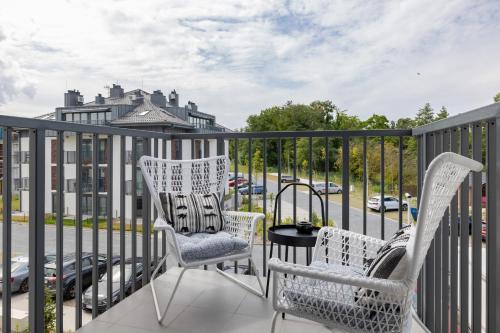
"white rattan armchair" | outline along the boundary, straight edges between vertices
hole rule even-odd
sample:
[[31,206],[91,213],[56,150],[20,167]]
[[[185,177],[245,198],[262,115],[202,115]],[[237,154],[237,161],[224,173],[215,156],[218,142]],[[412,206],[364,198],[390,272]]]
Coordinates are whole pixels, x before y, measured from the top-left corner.
[[[166,160],[144,156],[139,159],[139,164],[150,193],[159,215],[154,225],[154,230],[164,230],[166,233],[168,248],[166,256],[161,259],[151,277],[151,287],[158,320],[161,324],[166,315],[182,277],[186,270],[204,265],[211,265],[221,263],[225,261],[234,261],[248,259],[257,277],[260,288],[259,291],[221,270],[217,269],[219,273],[258,296],[263,296],[264,292],[257,268],[252,258],[253,240],[257,221],[264,218],[264,214],[230,211],[223,211],[224,225],[224,231],[247,242],[247,247],[243,250],[230,253],[225,256],[193,261],[187,261],[183,259],[174,228],[166,221],[160,198],[160,193],[188,194],[193,193],[203,194],[217,193],[222,202],[229,169],[229,161],[225,155],[194,160]],[[161,312],[159,306],[154,283],[154,279],[170,254],[174,255],[182,270],[165,309]]]
[[272,333],[275,329],[278,314],[285,313],[309,319],[323,324],[330,328],[335,328],[351,332],[411,332],[411,295],[430,244],[448,206],[461,183],[470,171],[481,171],[483,167],[481,163],[453,153],[443,153],[434,159],[429,166],[425,176],[416,228],[412,228],[406,248],[405,263],[408,268],[403,279],[397,280],[372,278],[363,274],[367,260],[375,257],[379,248],[384,245],[384,241],[344,230],[328,227],[321,228],[313,254],[313,263],[321,263],[326,269],[317,265],[307,266],[285,263],[275,258],[270,261],[269,266],[273,274],[273,306],[276,311],[272,323]]

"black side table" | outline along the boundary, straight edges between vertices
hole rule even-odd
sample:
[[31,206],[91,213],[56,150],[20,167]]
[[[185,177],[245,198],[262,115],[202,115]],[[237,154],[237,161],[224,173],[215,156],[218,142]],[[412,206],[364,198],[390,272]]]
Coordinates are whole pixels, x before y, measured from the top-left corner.
[[[288,261],[288,247],[294,247],[294,249],[298,247],[306,247],[306,262],[308,266],[310,263],[310,249],[315,246],[318,233],[320,227],[314,227],[312,234],[304,234],[298,233],[295,225],[279,225],[268,228],[268,238],[271,243],[269,260],[273,255],[273,245],[275,244],[279,246],[285,246],[285,261]],[[268,297],[270,278],[270,269],[267,270],[266,293],[266,298]]]

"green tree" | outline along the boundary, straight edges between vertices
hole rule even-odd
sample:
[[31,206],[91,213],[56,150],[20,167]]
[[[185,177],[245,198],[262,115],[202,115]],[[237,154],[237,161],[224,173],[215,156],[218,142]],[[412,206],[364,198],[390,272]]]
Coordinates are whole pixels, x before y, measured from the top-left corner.
[[415,118],[414,122],[416,126],[421,126],[425,125],[434,121],[434,111],[430,104],[431,103],[426,103],[423,108],[419,109]]
[[255,182],[258,183],[258,176],[263,170],[263,160],[260,149],[256,149],[252,158],[254,173],[255,171]]
[[436,115],[434,119],[435,121],[447,118],[449,115],[449,114],[446,107],[444,106],[442,106],[442,107],[438,113]]
[[500,102],[500,93],[496,94],[493,98],[494,102]]

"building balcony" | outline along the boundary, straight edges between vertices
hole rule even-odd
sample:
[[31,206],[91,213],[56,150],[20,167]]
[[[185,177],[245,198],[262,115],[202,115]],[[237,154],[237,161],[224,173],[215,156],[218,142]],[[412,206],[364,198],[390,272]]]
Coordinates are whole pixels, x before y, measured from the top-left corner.
[[[421,329],[419,319],[432,332],[457,331],[500,331],[500,321],[497,314],[500,305],[498,253],[500,237],[499,215],[500,179],[500,104],[496,103],[417,128],[403,129],[249,133],[236,132],[188,133],[171,134],[115,127],[4,116],[0,116],[0,125],[3,129],[2,191],[1,204],[3,244],[2,325],[3,331],[28,328],[32,332],[44,331],[45,255],[56,256],[55,326],[57,331],[79,329],[83,332],[197,332],[241,332],[270,331],[272,312],[271,299],[257,298],[217,275],[210,266],[187,272],[164,326],[159,326],[155,318],[150,289],[151,270],[147,270],[137,278],[137,285],[128,291],[122,279],[116,304],[98,311],[98,293],[111,292],[111,283],[92,293],[92,311],[85,310],[82,301],[85,286],[99,284],[99,260],[92,260],[90,277],[83,274],[86,267],[81,258],[83,252],[104,255],[106,271],[128,259],[152,268],[167,250],[162,232],[152,232],[152,225],[158,215],[136,164],[141,155],[180,160],[203,156],[228,155],[231,162],[231,174],[242,177],[249,184],[248,191],[238,191],[228,183],[223,203],[225,209],[263,212],[267,217],[258,228],[254,248],[259,274],[266,278],[271,244],[266,238],[266,230],[272,225],[276,195],[291,178],[309,184],[325,184],[325,188],[340,188],[340,191],[324,191],[322,198],[326,204],[322,210],[309,189],[290,189],[277,204],[276,214],[284,224],[303,220],[316,221],[324,212],[327,224],[386,240],[406,223],[415,223],[409,213],[417,204],[428,163],[441,152],[453,151],[483,162],[486,166],[483,177],[475,175],[465,180],[437,232],[420,275],[413,302],[417,317],[412,328],[417,332]],[[29,294],[16,293],[10,258],[23,255],[28,259]],[[327,331],[323,326],[287,315],[278,325],[278,332]],[[63,258],[67,253],[76,253],[75,284],[74,295],[65,293]],[[178,271],[174,262],[167,262],[167,272],[158,277],[159,293],[168,293]],[[279,252],[284,260],[307,264],[310,251],[283,247]],[[28,149],[29,161],[18,170],[13,160],[13,147],[20,144]],[[240,274],[247,271],[247,262],[225,262],[224,266],[254,284],[256,277]],[[14,177],[26,180],[30,191],[15,191]],[[377,195],[379,202],[394,201],[374,210],[368,208],[369,200]],[[103,153],[107,162],[106,178],[98,175]],[[101,179],[96,186],[87,187],[83,170],[92,179]],[[75,163],[65,164],[66,151],[74,151]],[[68,179],[76,181],[70,194],[64,190]]]

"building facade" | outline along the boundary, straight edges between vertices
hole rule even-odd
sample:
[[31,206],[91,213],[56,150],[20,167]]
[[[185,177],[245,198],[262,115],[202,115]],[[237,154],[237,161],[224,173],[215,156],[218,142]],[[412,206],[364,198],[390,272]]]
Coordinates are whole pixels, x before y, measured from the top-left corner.
[[[183,107],[179,107],[179,95],[174,89],[167,98],[159,89],[149,93],[140,89],[125,92],[119,85],[112,84],[108,98],[98,94],[93,101],[86,103],[78,90],[69,90],[64,95],[64,106],[56,108],[54,112],[38,117],[40,119],[106,126],[112,126],[170,133],[220,132],[229,130],[216,123],[215,116],[199,111],[197,105],[190,101]],[[100,216],[104,216],[107,210],[108,178],[111,172],[115,180],[112,184],[114,193],[119,193],[120,180],[120,137],[114,136],[110,146],[106,135],[98,138],[98,175],[97,184],[99,196],[98,201],[98,211]],[[28,133],[21,131],[13,135],[13,166],[12,173],[14,194],[19,197],[19,209],[23,214],[29,211],[29,143]],[[166,152],[166,157],[172,159],[186,159],[213,156],[217,154],[217,144],[216,140],[172,140],[158,140],[158,152]],[[64,132],[64,210],[66,216],[74,216],[76,205],[76,137],[74,133]],[[57,146],[56,133],[46,133],[45,155],[46,213],[55,213],[57,204],[56,200]],[[92,215],[92,150],[93,144],[91,135],[82,135],[82,191],[81,206],[84,217]],[[132,182],[132,172],[137,172],[137,212],[141,216],[142,200],[142,179],[139,168],[132,168],[132,139],[127,136],[125,144],[126,149],[125,164],[125,182],[126,200],[131,200]],[[107,158],[109,146],[112,148],[114,166],[109,171]],[[136,140],[137,157],[142,156],[145,148],[142,141]],[[119,195],[113,195],[113,207],[119,207]],[[131,218],[132,204],[126,206],[126,217]],[[118,218],[118,209],[113,209],[113,217]]]

